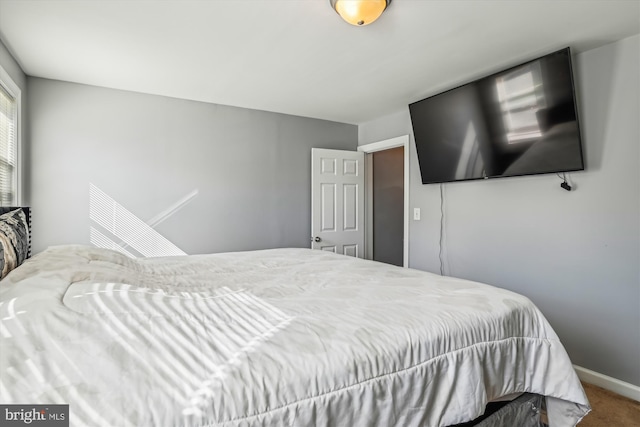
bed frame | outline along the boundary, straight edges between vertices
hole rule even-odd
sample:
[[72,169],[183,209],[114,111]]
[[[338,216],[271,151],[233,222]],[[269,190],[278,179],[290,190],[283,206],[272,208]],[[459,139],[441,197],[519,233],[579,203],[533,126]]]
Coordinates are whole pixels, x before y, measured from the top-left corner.
[[32,220],[30,207],[16,206],[12,207],[4,206],[0,206],[0,215],[4,214],[16,209],[21,208],[25,214],[28,226],[28,240],[29,238],[28,247],[27,258],[31,257],[32,253],[32,224]]
[[549,427],[546,412],[546,406],[545,397],[537,394],[528,393],[525,393],[510,401],[491,402],[487,404],[485,411],[483,415],[471,421],[454,425],[448,427],[507,427],[518,426],[541,427]]

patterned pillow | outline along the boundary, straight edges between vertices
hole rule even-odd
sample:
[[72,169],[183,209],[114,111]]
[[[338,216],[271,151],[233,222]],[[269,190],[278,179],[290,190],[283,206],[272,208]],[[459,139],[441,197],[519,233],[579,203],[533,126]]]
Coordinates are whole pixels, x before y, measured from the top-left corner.
[[0,280],[4,277],[13,269],[20,265],[27,257],[29,246],[29,233],[26,216],[22,209],[16,209],[0,216]]

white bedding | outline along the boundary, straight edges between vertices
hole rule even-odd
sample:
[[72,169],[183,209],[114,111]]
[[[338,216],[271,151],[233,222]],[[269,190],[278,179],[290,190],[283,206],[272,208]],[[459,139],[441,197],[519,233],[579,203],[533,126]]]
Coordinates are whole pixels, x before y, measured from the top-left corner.
[[113,251],[80,246],[54,247],[32,258],[0,282],[0,403],[69,403],[72,425],[107,426],[446,426],[470,420],[482,414],[486,402],[516,392],[546,394],[550,426],[574,426],[589,410],[588,402],[562,344],[537,308],[525,297],[495,287],[308,249],[287,249],[167,258],[131,259]]

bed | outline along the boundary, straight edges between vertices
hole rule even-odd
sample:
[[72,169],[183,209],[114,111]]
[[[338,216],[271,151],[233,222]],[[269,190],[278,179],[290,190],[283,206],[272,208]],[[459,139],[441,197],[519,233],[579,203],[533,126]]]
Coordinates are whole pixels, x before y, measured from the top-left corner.
[[[69,403],[71,425],[110,426],[435,426],[471,425],[574,426],[589,410],[589,404],[562,344],[539,310],[524,296],[488,285],[319,251],[292,248],[176,257],[132,259],[116,251],[79,245],[51,247],[27,260],[0,281],[0,403]],[[480,418],[490,402],[500,407],[492,416]]]

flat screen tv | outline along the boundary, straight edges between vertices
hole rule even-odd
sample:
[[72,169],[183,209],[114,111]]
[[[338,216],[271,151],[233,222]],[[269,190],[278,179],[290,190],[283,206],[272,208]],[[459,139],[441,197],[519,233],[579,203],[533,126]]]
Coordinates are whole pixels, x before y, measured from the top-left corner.
[[570,48],[566,48],[474,81],[409,105],[417,152],[423,184],[584,170],[584,166],[572,71]]

